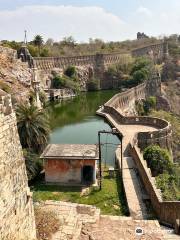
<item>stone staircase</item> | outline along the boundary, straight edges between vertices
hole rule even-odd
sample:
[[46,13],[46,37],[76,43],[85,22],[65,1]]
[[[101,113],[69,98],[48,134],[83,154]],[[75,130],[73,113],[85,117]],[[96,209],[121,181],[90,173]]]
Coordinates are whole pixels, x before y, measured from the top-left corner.
[[96,224],[99,222],[100,216],[100,210],[97,208],[93,206],[80,204],[72,203],[57,201],[46,201],[46,202],[40,204],[41,209],[48,212],[49,211],[54,212],[55,216],[59,220],[60,226],[57,232],[52,236],[51,240],[67,240],[71,239],[74,240],[78,240],[79,238],[84,224]]
[[[123,216],[100,215],[100,209],[90,205],[87,205],[72,203],[57,201],[46,201],[39,206],[46,211],[50,211],[55,213],[56,217],[60,221],[60,226],[57,232],[52,236],[51,240],[112,240],[132,240],[136,239],[155,240],[180,240],[180,236],[175,235],[172,229],[160,226],[158,220],[136,220],[131,217]],[[142,230],[142,234],[138,235],[136,231],[140,229]]]

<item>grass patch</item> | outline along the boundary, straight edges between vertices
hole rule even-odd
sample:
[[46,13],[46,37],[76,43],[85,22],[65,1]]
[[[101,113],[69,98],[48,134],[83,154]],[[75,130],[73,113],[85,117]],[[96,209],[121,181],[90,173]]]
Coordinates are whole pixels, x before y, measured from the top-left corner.
[[108,174],[104,172],[104,177],[102,183],[102,188],[101,192],[98,187],[91,187],[89,193],[85,195],[81,196],[81,188],[77,187],[66,187],[55,185],[46,185],[41,182],[35,183],[33,187],[31,187],[33,192],[34,192],[33,197],[34,195],[34,201],[39,201],[52,200],[72,202],[77,203],[84,204],[93,205],[101,209],[101,214],[118,215],[128,215],[128,211],[125,197],[123,187],[120,177],[118,173],[114,178],[109,178]]

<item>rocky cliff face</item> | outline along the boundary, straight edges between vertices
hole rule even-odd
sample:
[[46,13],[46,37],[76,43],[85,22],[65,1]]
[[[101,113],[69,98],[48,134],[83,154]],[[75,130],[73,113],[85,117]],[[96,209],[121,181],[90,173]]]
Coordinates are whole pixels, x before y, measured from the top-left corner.
[[0,89],[1,89],[11,94],[13,98],[13,100],[17,99],[18,100],[23,99],[28,97],[31,87],[32,73],[30,68],[29,70],[27,63],[22,63],[20,59],[19,61],[16,57],[16,51],[15,51],[11,49],[0,46]]
[[[48,89],[52,87],[52,80],[55,75],[58,75],[62,76],[64,72],[64,69],[60,68],[54,68],[50,71],[38,70],[37,69],[38,79],[41,79],[40,84],[41,88],[44,89]],[[77,75],[79,86],[81,91],[87,91],[87,85],[88,81],[92,78],[94,73],[92,72],[94,71],[91,66],[86,65],[88,66],[76,66]]]
[[180,80],[175,80],[177,81],[173,81],[167,82],[162,84],[162,93],[163,95],[167,100],[170,106],[170,110],[175,114],[180,115]]

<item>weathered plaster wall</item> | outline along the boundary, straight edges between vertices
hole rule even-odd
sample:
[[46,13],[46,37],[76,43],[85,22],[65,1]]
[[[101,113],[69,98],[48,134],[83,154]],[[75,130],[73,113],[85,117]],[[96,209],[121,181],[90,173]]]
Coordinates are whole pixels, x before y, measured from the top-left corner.
[[52,182],[65,183],[73,185],[74,183],[77,184],[81,184],[82,178],[82,167],[85,166],[93,166],[91,167],[95,168],[95,160],[75,160],[51,159],[47,159],[49,160],[45,160],[45,176],[46,182]]
[[11,97],[2,91],[0,91],[0,240],[30,240],[35,239],[36,235],[34,213],[31,193],[27,183],[27,177],[24,159],[17,129],[16,116],[12,109],[11,101]]

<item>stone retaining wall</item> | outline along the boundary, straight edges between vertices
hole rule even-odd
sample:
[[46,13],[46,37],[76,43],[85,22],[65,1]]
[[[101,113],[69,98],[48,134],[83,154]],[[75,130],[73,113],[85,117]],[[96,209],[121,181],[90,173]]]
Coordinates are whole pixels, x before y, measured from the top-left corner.
[[161,192],[160,190],[156,188],[155,180],[152,176],[150,168],[147,167],[147,164],[142,155],[137,147],[132,144],[130,144],[130,152],[135,162],[140,175],[146,190],[151,200],[152,205],[160,221],[163,223],[171,224],[174,228],[175,227],[177,218],[178,219],[180,219],[180,201],[163,201],[162,197]]
[[112,114],[123,124],[147,125],[152,126],[157,128],[157,130],[156,131],[146,132],[139,132],[137,135],[135,140],[137,140],[138,145],[141,149],[142,150],[146,147],[152,144],[157,144],[164,148],[168,148],[171,152],[171,136],[172,132],[170,123],[162,119],[150,117],[146,117],[132,116],[135,111],[135,101],[140,99],[144,99],[146,96],[146,84],[142,84],[134,88],[132,88],[124,92],[117,94],[112,98],[105,104],[104,105],[104,111]]
[[150,45],[142,47],[143,48],[134,49],[132,52],[132,56],[135,57],[145,56],[146,55],[153,59],[155,62],[159,60],[160,61],[162,61],[164,59],[165,55],[166,47],[166,43],[162,42],[161,43],[155,44]]
[[[47,74],[51,74],[52,70],[56,69],[60,69],[63,72],[68,66],[73,65],[80,68],[85,67],[88,74],[86,82],[87,83],[89,79],[94,78],[100,79],[100,88],[103,89],[109,89],[113,87],[113,83],[107,79],[104,75],[105,71],[110,65],[118,63],[125,63],[130,55],[131,54],[126,54],[116,53],[114,54],[103,54],[89,55],[83,56],[61,57],[56,57],[58,58],[53,57],[41,58],[43,57],[37,58],[33,58],[33,66],[40,72],[41,78],[39,79],[46,78]],[[80,81],[83,82],[84,80],[84,76],[79,76]],[[86,90],[86,87],[83,87],[84,90]]]
[[95,68],[101,66],[101,68],[106,67],[108,66],[119,62],[126,58],[129,54],[115,53],[113,54],[106,54],[86,55],[81,56],[63,57],[45,57],[47,58],[41,57],[37,57],[33,58],[33,63],[34,67],[41,70],[45,70],[45,71],[49,69],[58,68],[64,69],[68,67],[69,65],[80,66],[84,66],[89,65],[87,66],[92,66]]
[[170,224],[175,227],[177,221],[175,220],[180,219],[180,201],[163,201],[161,191],[157,189],[155,184],[155,180],[152,176],[151,171],[147,166],[146,162],[143,158],[140,152],[140,148],[142,150],[146,147],[152,144],[157,144],[162,147],[167,148],[171,151],[171,136],[172,132],[170,123],[162,119],[150,117],[129,116],[125,116],[124,112],[130,104],[135,103],[135,101],[145,96],[145,85],[140,85],[135,88],[130,89],[125,92],[117,94],[104,105],[104,111],[113,115],[117,120],[123,124],[146,125],[152,126],[157,128],[157,130],[149,132],[138,132],[135,137],[132,144],[130,142],[130,155],[134,160],[138,169],[141,178],[152,203],[152,205],[160,221],[165,223]]
[[15,113],[13,111],[11,103],[11,97],[1,90],[0,91],[0,240],[31,240],[36,238],[35,222],[34,215],[33,205],[32,200],[32,195],[28,186],[27,182],[27,178],[26,169],[21,146],[17,129],[17,125]]
[[[131,56],[138,57],[136,56],[150,55],[156,63],[157,58],[160,62],[164,58],[165,50],[164,43],[160,43],[158,44],[152,45],[134,50],[128,53],[121,53],[103,54],[99,53],[94,55],[70,56],[71,57],[35,57],[33,58],[28,56],[24,56],[27,62],[29,62],[29,66],[37,69],[42,77],[38,80],[46,79],[46,74],[50,74],[53,69],[58,69],[65,70],[68,66],[72,65],[77,66],[86,67],[91,69],[93,73],[93,78],[100,79],[100,88],[105,89],[118,88],[120,80],[109,79],[105,74],[105,73],[109,66],[114,64],[121,63],[123,64],[128,62]],[[20,57],[20,51],[18,55]],[[29,53],[29,51],[24,51]]]

